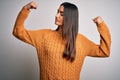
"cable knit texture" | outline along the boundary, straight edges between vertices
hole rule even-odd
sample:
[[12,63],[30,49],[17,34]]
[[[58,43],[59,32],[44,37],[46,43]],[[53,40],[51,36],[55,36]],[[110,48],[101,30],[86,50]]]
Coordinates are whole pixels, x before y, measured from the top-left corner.
[[30,10],[29,10],[24,7],[23,7],[18,16],[16,20],[16,21],[13,32],[14,36],[15,36],[19,39],[34,46],[35,47],[37,51],[40,69],[40,80],[79,80],[80,78],[80,74],[83,63],[86,56],[99,57],[108,57],[110,54],[110,48],[111,40],[109,31],[105,23],[103,22],[97,25],[98,30],[100,34],[100,44],[98,45],[89,40],[84,36],[82,34],[78,34],[76,40],[76,57],[74,61],[72,62],[69,61],[62,57],[64,49],[65,49],[65,44],[63,38],[62,40],[62,36],[61,31],[57,31],[49,29],[33,30],[26,30],[24,27],[24,23],[27,17],[30,12]]

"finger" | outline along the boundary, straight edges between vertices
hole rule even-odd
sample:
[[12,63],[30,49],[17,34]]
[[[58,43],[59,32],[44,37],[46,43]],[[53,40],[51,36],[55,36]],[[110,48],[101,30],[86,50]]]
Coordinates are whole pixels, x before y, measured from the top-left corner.
[[92,19],[95,24],[96,22],[96,18],[94,18]]
[[33,9],[37,9],[37,4],[33,1],[31,4],[31,8]]

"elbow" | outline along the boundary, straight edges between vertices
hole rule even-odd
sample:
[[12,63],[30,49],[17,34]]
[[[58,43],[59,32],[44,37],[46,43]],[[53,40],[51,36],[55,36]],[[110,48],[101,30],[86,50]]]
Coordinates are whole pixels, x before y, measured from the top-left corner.
[[23,31],[16,28],[15,27],[12,33],[12,35],[19,39],[23,34]]
[[106,55],[106,57],[110,57],[110,50],[109,50]]
[[108,47],[105,52],[106,56],[106,57],[110,57],[110,47]]
[[18,27],[15,23],[13,30],[12,35],[16,37],[17,35],[17,34],[18,28],[17,30]]
[[14,26],[13,33],[12,31],[13,36],[17,37],[18,38],[22,35],[24,30],[24,26],[21,24],[16,23]]
[[14,32],[12,33],[13,35],[14,36],[18,39],[22,39],[23,34],[18,32]]
[[110,50],[104,53],[105,55],[105,57],[110,57]]
[[15,29],[17,28],[14,28],[12,34],[13,36],[18,37],[18,30]]
[[104,56],[106,57],[110,57],[110,53],[108,53]]
[[16,37],[17,36],[16,33],[16,29],[14,27],[12,34],[12,35]]
[[110,49],[105,49],[107,50],[103,49],[105,50],[101,49],[100,49],[99,53],[100,57],[110,57]]
[[12,35],[16,37],[16,33],[13,29]]
[[100,48],[98,54],[96,55],[103,58],[110,57],[110,49],[103,48],[105,49]]

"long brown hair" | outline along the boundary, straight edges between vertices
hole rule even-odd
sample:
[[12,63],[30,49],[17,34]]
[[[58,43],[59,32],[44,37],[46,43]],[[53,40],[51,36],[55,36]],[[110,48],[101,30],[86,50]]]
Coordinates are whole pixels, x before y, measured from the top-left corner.
[[[67,2],[62,3],[60,6],[63,6],[64,7],[64,11],[63,15],[64,19],[63,27],[62,36],[65,40],[66,45],[65,49],[63,53],[63,57],[67,59],[68,60],[73,61],[75,59],[76,53],[76,37],[78,33],[78,20],[79,16],[78,13],[78,9],[74,4]],[[59,29],[58,27],[57,31]]]

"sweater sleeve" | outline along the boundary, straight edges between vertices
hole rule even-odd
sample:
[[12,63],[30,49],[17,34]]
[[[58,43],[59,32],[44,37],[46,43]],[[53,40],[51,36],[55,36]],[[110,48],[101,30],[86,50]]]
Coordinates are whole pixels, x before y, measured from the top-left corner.
[[100,35],[100,44],[98,45],[89,40],[87,40],[85,44],[87,45],[86,49],[87,47],[87,54],[88,56],[97,57],[106,57],[110,56],[110,50],[111,42],[111,38],[109,30],[107,26],[103,21],[102,23],[101,23],[97,25],[98,31]]
[[13,33],[13,35],[17,38],[21,40],[34,46],[36,46],[36,42],[37,38],[42,39],[44,31],[45,30],[26,30],[24,26],[24,23],[27,17],[30,12],[31,11],[26,8],[24,6],[18,15],[14,26]]

